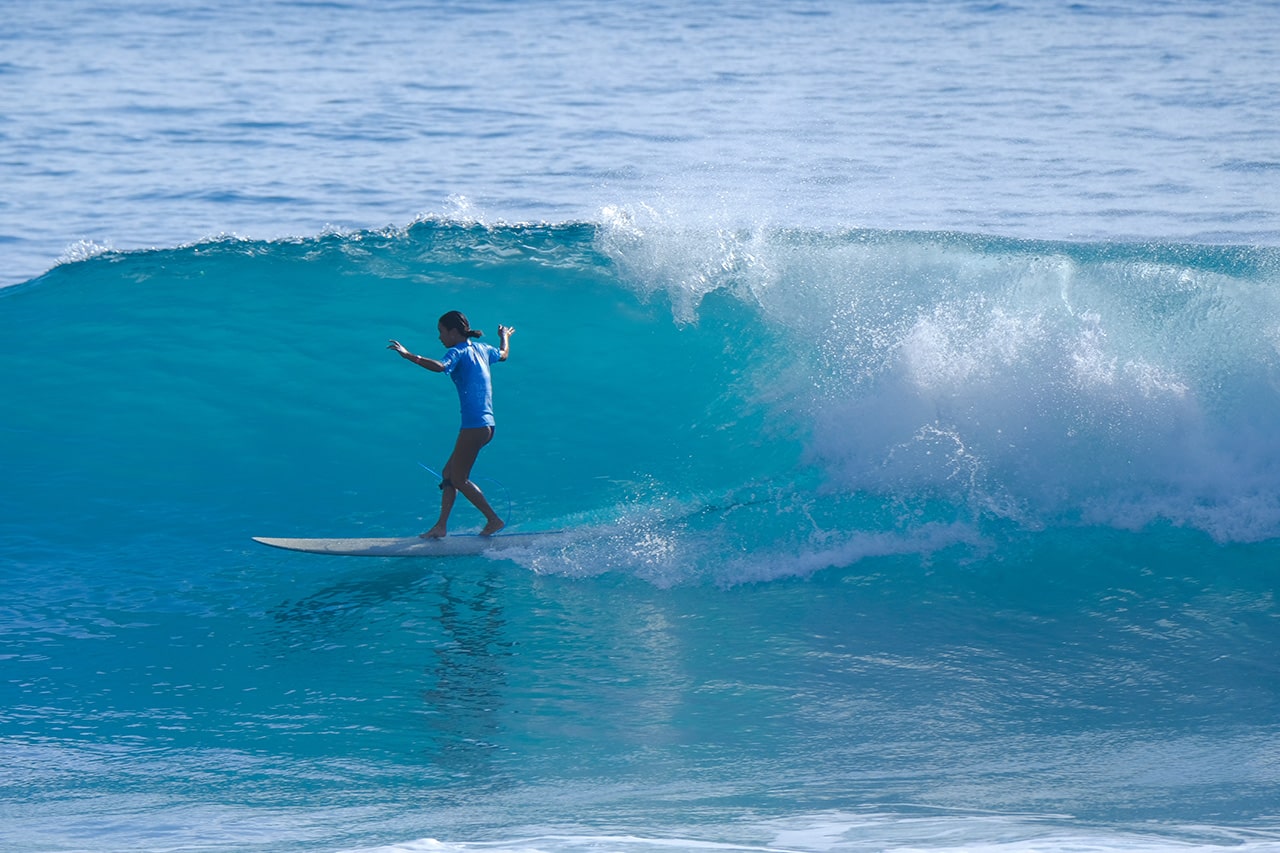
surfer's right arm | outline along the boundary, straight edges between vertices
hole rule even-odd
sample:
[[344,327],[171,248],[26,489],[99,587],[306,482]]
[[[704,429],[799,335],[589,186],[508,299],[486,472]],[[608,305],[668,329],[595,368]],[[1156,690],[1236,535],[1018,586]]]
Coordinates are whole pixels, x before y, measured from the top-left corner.
[[402,357],[418,365],[434,372],[444,372],[445,368],[443,364],[436,360],[416,355],[410,352],[401,344],[395,340],[391,340],[387,348],[394,350]]

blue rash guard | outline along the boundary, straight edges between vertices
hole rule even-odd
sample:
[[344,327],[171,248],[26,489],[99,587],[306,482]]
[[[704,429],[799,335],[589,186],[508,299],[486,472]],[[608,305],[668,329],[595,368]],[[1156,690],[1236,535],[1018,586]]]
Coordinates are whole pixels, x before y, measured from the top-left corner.
[[459,397],[461,417],[461,428],[493,427],[495,423],[492,407],[492,390],[490,365],[500,360],[500,351],[488,344],[467,340],[449,349],[441,361],[445,372],[450,376],[456,386]]

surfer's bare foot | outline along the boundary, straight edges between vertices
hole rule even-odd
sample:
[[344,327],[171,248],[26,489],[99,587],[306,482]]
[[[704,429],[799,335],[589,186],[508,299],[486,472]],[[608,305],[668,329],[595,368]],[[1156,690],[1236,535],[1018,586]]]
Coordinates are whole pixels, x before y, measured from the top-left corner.
[[491,536],[500,530],[505,526],[505,522],[499,519],[488,522],[480,532],[480,536]]
[[420,538],[427,539],[439,539],[444,538],[447,534],[446,526],[438,524],[424,533],[420,534]]

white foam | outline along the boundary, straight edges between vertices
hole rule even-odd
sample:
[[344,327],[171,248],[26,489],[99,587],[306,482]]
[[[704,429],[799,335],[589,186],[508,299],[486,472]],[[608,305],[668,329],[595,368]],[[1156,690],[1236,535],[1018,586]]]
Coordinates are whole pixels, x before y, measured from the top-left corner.
[[1280,493],[1280,443],[1273,428],[1280,415],[1280,288],[1263,271],[1250,277],[1216,270],[1211,255],[1135,250],[1125,253],[959,236],[850,231],[839,235],[772,231],[762,225],[735,229],[691,223],[688,216],[647,208],[608,211],[602,244],[632,285],[646,293],[668,293],[677,322],[697,322],[709,292],[729,293],[760,313],[770,349],[751,360],[758,386],[757,399],[809,436],[809,459],[841,490],[889,493],[896,499],[934,496],[1031,525],[1066,520],[1130,527],[1161,519],[1205,530],[1223,541],[1280,536],[1280,513],[1261,496]]
[[426,838],[381,847],[353,849],[345,853],[641,853],[645,851],[738,851],[742,853],[869,853],[889,850],[898,853],[1012,853],[1031,850],[1040,853],[1206,853],[1228,850],[1244,853],[1269,853],[1280,849],[1280,831],[1275,827],[1240,827],[1201,825],[1152,826],[1143,828],[1111,827],[1075,823],[1070,816],[1054,814],[1001,814],[911,806],[864,812],[829,812],[747,822],[740,825],[703,827],[696,837],[625,834],[549,834],[482,842],[448,841]]

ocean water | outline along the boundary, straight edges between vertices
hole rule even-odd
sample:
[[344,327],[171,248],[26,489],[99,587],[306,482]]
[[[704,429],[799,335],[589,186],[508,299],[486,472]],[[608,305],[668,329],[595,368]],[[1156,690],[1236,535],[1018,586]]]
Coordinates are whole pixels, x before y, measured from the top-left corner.
[[[0,259],[0,848],[25,851],[1011,851],[1280,850],[1280,156],[1275,133],[1280,8],[1268,3],[596,3],[12,3],[0,28]],[[474,474],[513,531],[564,530],[547,547],[452,559],[336,558],[271,550],[251,536],[407,536],[430,527],[439,502],[434,480],[458,425],[452,384],[386,352],[389,337],[434,355],[436,316],[457,307],[494,340],[498,323],[516,326],[511,359],[494,370],[498,430]],[[478,529],[481,516],[460,502],[452,529]]]

